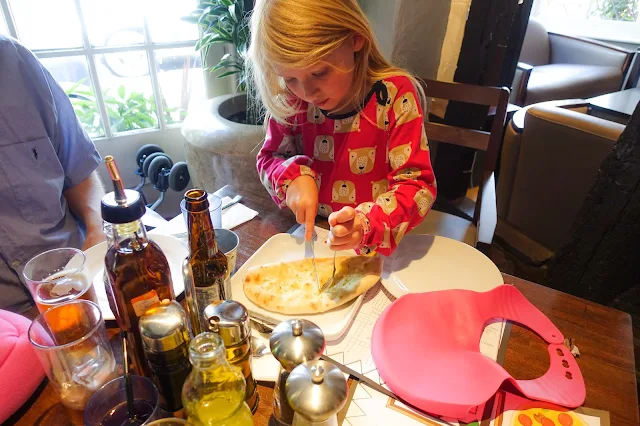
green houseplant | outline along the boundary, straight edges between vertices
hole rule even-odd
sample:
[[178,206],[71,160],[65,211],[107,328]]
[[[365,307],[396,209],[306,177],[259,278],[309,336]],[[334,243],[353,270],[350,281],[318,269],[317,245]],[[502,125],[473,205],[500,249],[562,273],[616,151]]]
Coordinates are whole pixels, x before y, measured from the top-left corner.
[[[217,74],[218,78],[236,79],[237,84],[235,93],[212,97],[196,108],[192,108],[182,125],[182,134],[185,140],[184,148],[185,156],[193,183],[209,192],[215,191],[225,185],[257,192],[263,190],[256,168],[256,150],[265,138],[265,129],[262,124],[263,110],[248,67],[247,52],[249,41],[249,18],[254,0],[201,0],[197,8],[188,16],[183,19],[199,26],[200,34],[196,47],[202,54],[206,72]],[[215,46],[224,46],[228,54],[215,57],[221,49],[211,49]]]
[[[200,37],[196,44],[195,48],[200,51],[207,71],[212,73],[219,72],[218,78],[234,76],[238,78],[238,90],[247,93],[247,100],[246,117],[232,117],[237,121],[249,124],[261,124],[261,105],[247,66],[247,52],[250,38],[249,31],[249,15],[252,2],[243,0],[203,0],[191,14],[182,19],[200,26]],[[227,53],[215,64],[208,63],[210,47],[217,44],[226,44],[233,45],[234,53]]]

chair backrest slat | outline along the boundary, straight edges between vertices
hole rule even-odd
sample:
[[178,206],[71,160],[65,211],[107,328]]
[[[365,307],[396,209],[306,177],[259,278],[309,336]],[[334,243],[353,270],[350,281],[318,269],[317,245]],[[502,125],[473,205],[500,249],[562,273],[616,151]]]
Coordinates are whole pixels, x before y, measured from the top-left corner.
[[424,125],[429,140],[463,146],[484,151],[488,149],[490,138],[490,132],[468,129],[436,123],[428,122]]
[[489,106],[496,106],[500,103],[501,97],[501,92],[503,89],[495,87],[474,85],[458,83],[452,83],[433,80],[424,80],[423,86],[426,96],[435,98]]

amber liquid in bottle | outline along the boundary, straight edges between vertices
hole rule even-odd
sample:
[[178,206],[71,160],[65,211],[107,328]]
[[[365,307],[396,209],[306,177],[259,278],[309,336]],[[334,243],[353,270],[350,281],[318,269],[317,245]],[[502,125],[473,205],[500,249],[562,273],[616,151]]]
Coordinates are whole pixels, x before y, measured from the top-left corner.
[[113,225],[114,245],[108,249],[105,259],[106,268],[111,284],[111,290],[117,307],[119,324],[133,336],[133,343],[134,349],[131,353],[139,374],[150,377],[152,376],[145,358],[138,324],[140,318],[149,308],[159,305],[161,300],[166,299],[175,300],[169,264],[165,256],[157,244],[147,238],[144,227],[140,221]]
[[204,320],[204,310],[209,304],[228,298],[230,272],[227,258],[218,248],[209,211],[208,193],[201,189],[195,189],[185,192],[185,208],[187,212],[187,223],[190,255],[185,261],[192,277],[185,277],[185,292],[194,336],[209,329]]

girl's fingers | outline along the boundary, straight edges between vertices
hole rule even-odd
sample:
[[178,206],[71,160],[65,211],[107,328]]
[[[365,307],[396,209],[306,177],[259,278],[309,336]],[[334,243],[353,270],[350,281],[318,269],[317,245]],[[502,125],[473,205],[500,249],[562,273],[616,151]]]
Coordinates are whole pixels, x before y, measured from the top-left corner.
[[339,237],[331,234],[328,240],[328,243],[331,248],[335,250],[339,250],[339,247],[346,246],[350,246],[347,248],[352,248],[356,246],[362,237],[361,233],[358,231],[351,233],[345,236]]
[[296,217],[296,221],[300,224],[303,225],[306,223],[305,218],[305,210],[296,206],[295,213]]
[[336,237],[343,237],[348,235],[353,232],[355,223],[354,219],[345,223],[342,223],[335,226],[331,228],[331,234],[335,236]]
[[329,216],[329,222],[330,226],[334,227],[339,224],[351,221],[355,218],[356,210],[350,207],[343,207],[340,211],[333,213]]

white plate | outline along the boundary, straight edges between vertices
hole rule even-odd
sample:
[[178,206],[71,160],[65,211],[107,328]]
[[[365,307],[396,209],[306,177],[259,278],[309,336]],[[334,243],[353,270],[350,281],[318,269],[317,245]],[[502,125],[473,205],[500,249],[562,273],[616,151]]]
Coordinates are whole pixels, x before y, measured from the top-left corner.
[[[85,251],[87,272],[89,277],[93,277],[93,284],[104,320],[114,320],[115,318],[110,309],[103,282],[104,259],[107,249],[107,245],[105,241],[92,247]],[[175,297],[177,298],[184,290],[184,283],[182,275],[182,264],[188,253],[186,246],[178,239],[174,237],[165,235],[153,234],[148,237],[156,242],[162,250],[167,258],[170,267]]]
[[[271,312],[259,307],[248,300],[243,291],[243,277],[249,268],[268,264],[299,260],[305,258],[305,241],[288,234],[277,234],[264,243],[254,254],[236,273],[231,280],[231,287],[232,299],[244,305],[252,316],[276,324],[289,319],[296,318],[308,319],[318,325],[322,330],[327,341],[338,340],[346,331],[351,321],[357,312],[363,300],[363,295],[346,304],[326,312],[318,314],[290,316]],[[322,238],[318,238],[318,242],[315,243],[315,258],[332,257],[334,252],[325,245]],[[338,252],[339,256],[352,256],[356,254],[352,251]]]
[[464,243],[448,238],[429,235],[409,235],[404,237],[401,243],[393,254],[385,259],[382,283],[389,292],[397,298],[406,294],[449,289],[463,289],[484,292],[504,283],[503,278],[499,270],[491,260],[478,250]]

